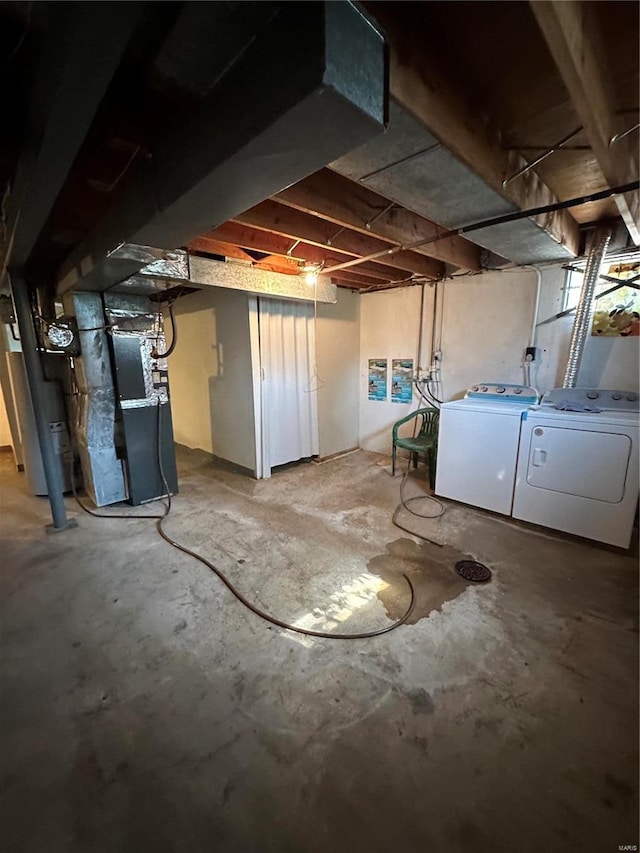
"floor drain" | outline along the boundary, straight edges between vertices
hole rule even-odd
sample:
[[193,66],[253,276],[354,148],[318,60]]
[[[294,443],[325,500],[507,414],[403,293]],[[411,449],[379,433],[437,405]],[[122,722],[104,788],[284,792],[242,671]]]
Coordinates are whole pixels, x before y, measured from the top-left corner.
[[455,564],[456,570],[461,577],[469,581],[480,583],[489,581],[492,576],[491,570],[483,564],[476,561],[468,560],[462,560]]

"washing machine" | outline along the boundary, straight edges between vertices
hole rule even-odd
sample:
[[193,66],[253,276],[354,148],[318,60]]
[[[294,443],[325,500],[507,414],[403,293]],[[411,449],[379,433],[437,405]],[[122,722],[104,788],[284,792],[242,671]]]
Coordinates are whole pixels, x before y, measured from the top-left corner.
[[536,389],[527,386],[492,382],[484,382],[469,388],[463,399],[442,404],[440,413],[435,492],[440,496],[506,515],[511,515],[518,454],[521,419],[523,412],[539,401]]
[[577,389],[554,389],[545,395],[540,405],[523,414],[512,516],[518,519],[624,548],[629,548],[638,499],[639,479],[639,409],[638,394],[632,391]]

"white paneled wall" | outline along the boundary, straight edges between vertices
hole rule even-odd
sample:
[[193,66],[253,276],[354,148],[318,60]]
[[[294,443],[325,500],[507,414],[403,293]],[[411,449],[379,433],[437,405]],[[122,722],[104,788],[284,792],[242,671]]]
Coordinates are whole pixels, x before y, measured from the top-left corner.
[[[169,363],[173,418],[176,441],[189,447],[202,449],[253,470],[255,465],[255,426],[249,319],[249,294],[212,287],[180,299],[175,307],[180,341]],[[319,450],[321,458],[358,447],[359,383],[360,297],[341,288],[336,304],[318,304],[314,317],[316,344],[317,376],[309,379],[317,391]]]

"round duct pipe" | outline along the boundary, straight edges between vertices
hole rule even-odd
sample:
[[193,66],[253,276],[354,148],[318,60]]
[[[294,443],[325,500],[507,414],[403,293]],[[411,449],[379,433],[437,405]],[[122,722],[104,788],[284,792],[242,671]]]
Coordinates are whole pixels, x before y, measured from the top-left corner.
[[592,320],[595,290],[599,275],[601,266],[611,238],[611,230],[597,232],[588,256],[582,288],[576,311],[569,349],[569,353],[562,388],[572,388],[576,386],[578,372]]

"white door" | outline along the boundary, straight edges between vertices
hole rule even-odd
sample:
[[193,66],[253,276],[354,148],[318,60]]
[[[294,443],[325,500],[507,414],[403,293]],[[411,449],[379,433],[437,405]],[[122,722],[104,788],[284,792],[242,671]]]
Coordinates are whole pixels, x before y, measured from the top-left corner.
[[273,467],[318,454],[317,381],[315,367],[315,327],[313,305],[309,303],[258,297],[257,308],[250,306],[257,316],[251,324],[254,339],[258,335],[258,354],[254,345],[254,374],[259,361],[259,382],[254,384],[254,392],[260,399],[255,411],[261,413],[261,427],[255,431],[258,454],[257,477],[269,477]]

